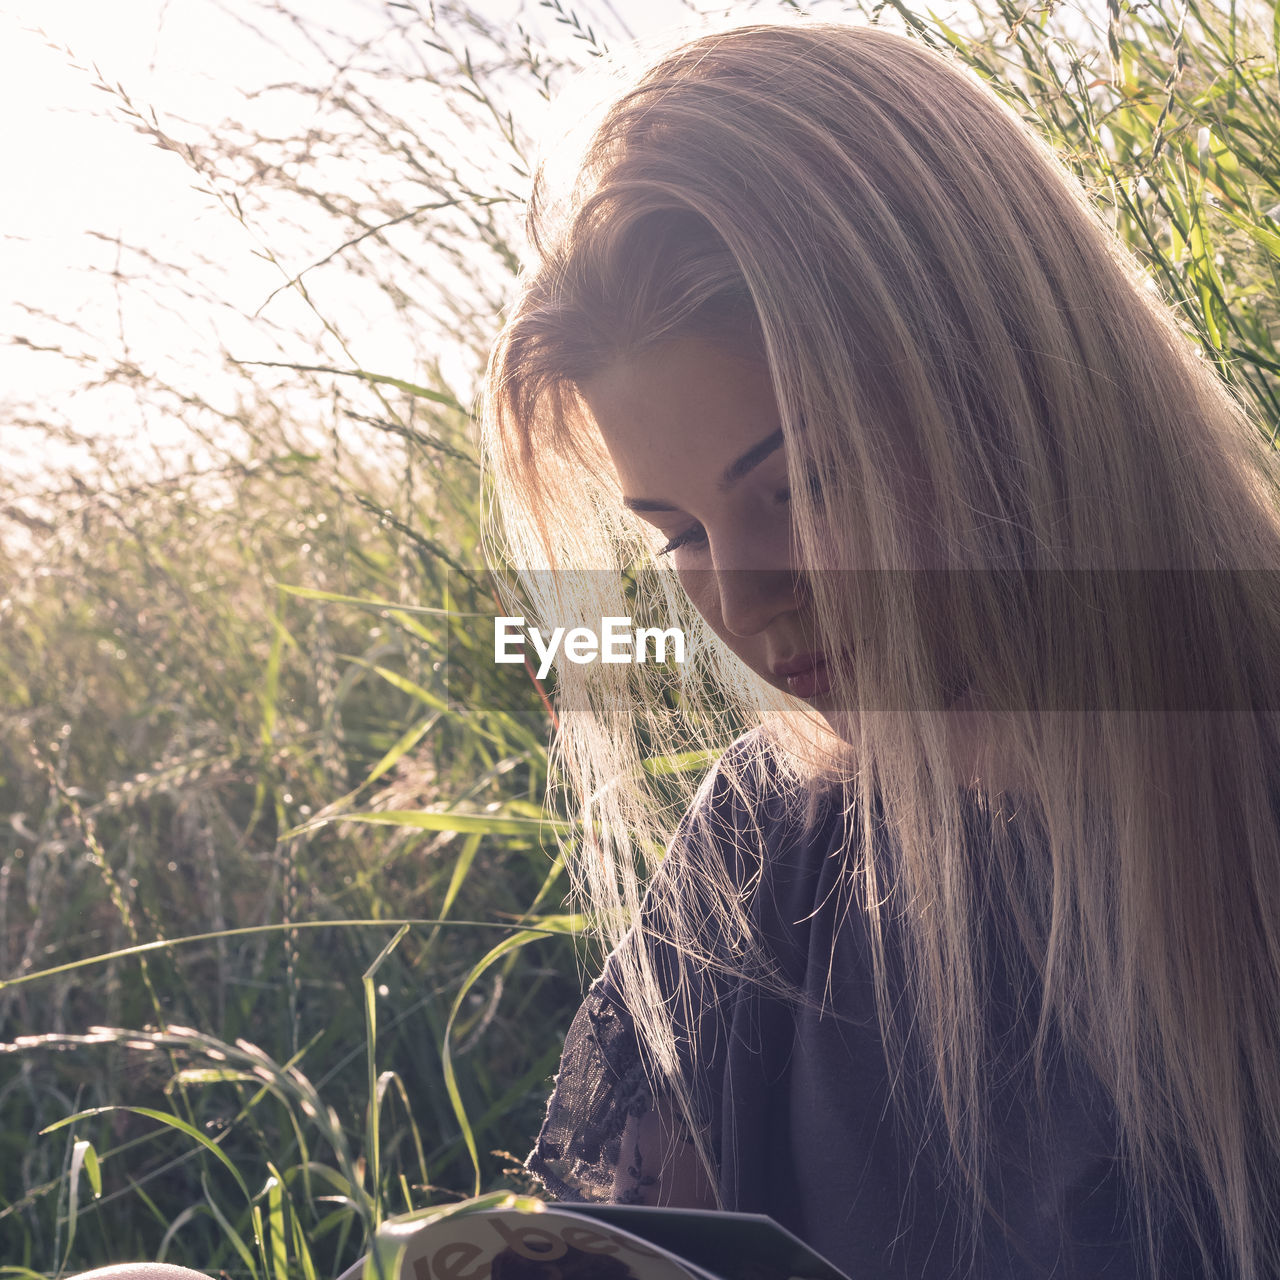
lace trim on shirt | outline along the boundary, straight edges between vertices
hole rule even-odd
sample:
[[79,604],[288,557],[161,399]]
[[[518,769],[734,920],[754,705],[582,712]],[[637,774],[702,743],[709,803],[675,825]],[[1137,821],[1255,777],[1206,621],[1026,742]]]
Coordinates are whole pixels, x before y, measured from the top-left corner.
[[617,1197],[614,1190],[623,1161],[623,1138],[630,1119],[642,1119],[654,1104],[630,1017],[593,986],[571,1024],[542,1130],[525,1167],[542,1181],[554,1200],[642,1202],[644,1189],[655,1184],[655,1175],[644,1173],[638,1150],[628,1154],[628,1187]]
[[[655,1110],[655,1096],[641,1056],[633,1022],[627,1012],[597,983],[588,993],[567,1034],[559,1072],[537,1143],[524,1166],[542,1182],[553,1200],[631,1204],[654,1204],[658,1181],[670,1152],[654,1138],[655,1125],[643,1123]],[[657,1113],[688,1143],[687,1158],[694,1159],[692,1141],[683,1122],[672,1120],[669,1111]]]

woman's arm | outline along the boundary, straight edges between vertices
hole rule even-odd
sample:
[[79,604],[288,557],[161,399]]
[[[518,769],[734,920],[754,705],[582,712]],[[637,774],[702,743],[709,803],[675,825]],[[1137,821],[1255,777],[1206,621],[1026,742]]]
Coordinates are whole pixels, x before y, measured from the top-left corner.
[[617,1202],[697,1209],[713,1209],[717,1207],[715,1191],[684,1122],[666,1100],[659,1100],[641,1116],[629,1116],[622,1138],[621,1158],[616,1168],[611,1199]]

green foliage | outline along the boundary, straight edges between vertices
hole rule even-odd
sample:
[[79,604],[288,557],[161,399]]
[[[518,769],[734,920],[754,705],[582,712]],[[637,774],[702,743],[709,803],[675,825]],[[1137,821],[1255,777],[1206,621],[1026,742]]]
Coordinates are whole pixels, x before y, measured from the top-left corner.
[[[449,530],[432,529],[430,493],[341,486],[330,466],[298,456],[227,475],[217,501],[164,485],[127,497],[101,495],[42,549],[39,569],[14,586],[3,625],[5,731],[0,749],[0,796],[14,836],[4,867],[4,1038],[14,1045],[4,1073],[3,1256],[49,1268],[159,1253],[200,1268],[269,1269],[268,1258],[309,1256],[321,1275],[352,1259],[376,1220],[471,1184],[474,1150],[490,1183],[503,1167],[486,1153],[534,1133],[564,1020],[577,999],[576,966],[556,909],[564,884],[541,801],[546,779],[547,708],[527,677],[484,660],[473,631],[491,588],[485,573],[454,570],[476,529],[459,502]],[[503,937],[538,945],[482,978],[476,963]],[[432,477],[479,502],[473,466],[458,459]],[[466,415],[445,409],[433,426],[443,440],[466,433]],[[435,558],[420,555],[408,536],[424,529],[449,539]],[[101,1171],[102,1199],[85,1196],[79,1168]]]
[[1145,263],[1156,285],[1221,373],[1256,408],[1259,425],[1272,437],[1280,421],[1280,24],[1275,3],[1232,4],[1224,9],[1195,2],[1108,5],[1106,26],[1099,31],[1081,10],[1062,4],[1020,9],[1008,0],[999,0],[994,9],[973,15],[976,34],[962,34],[939,21],[902,12],[909,25],[935,45],[953,50],[1052,142],[1111,220],[1119,237]]
[[[527,171],[522,111],[554,91],[565,65],[526,30],[498,31],[464,9],[447,16],[407,3],[394,5],[396,35],[421,58],[397,83],[468,123],[465,133],[415,131],[378,91],[396,61],[389,39],[363,73],[354,52],[334,84],[308,91],[320,121],[284,163],[281,142],[229,124],[198,144],[176,139],[121,95],[127,123],[184,158],[232,217],[252,228],[272,200],[317,217],[327,254],[280,270],[321,324],[276,361],[225,361],[237,403],[217,406],[130,362],[95,370],[201,440],[200,463],[124,474],[117,463],[0,496],[12,532],[0,549],[0,876],[0,1253],[11,1274],[51,1274],[121,1259],[154,1257],[239,1276],[323,1278],[357,1257],[380,1218],[492,1187],[528,1188],[506,1153],[527,1151],[580,987],[555,836],[572,830],[544,812],[551,699],[526,672],[491,662],[492,573],[476,556],[484,509],[466,395],[447,386],[439,351],[389,373],[362,369],[336,316],[315,304],[316,276],[343,271],[379,289],[407,329],[428,331],[476,376],[521,249],[517,221]],[[864,11],[957,51],[1063,151],[1208,355],[1253,402],[1263,431],[1280,425],[1280,85],[1275,8],[1113,4],[1100,31],[1073,8],[967,10],[943,22],[891,0]],[[611,28],[554,4],[549,15],[580,61],[594,60]],[[340,153],[361,180],[325,187],[324,166]]]

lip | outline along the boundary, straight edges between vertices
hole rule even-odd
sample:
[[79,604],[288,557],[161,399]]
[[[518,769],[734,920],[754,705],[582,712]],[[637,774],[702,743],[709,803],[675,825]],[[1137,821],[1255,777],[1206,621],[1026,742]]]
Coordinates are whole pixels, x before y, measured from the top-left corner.
[[827,661],[826,654],[818,651],[802,654],[774,664],[771,669],[774,675],[779,678],[784,678],[814,669],[820,665],[825,665]]
[[814,652],[797,656],[773,665],[772,670],[776,678],[783,680],[789,692],[798,697],[809,698],[822,695],[829,691],[830,683],[826,655],[820,652]]

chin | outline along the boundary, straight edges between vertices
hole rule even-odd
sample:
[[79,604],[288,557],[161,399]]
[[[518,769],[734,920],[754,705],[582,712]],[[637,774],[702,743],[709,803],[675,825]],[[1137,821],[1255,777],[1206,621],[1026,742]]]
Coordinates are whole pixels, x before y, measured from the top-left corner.
[[834,735],[842,741],[850,745],[855,745],[859,731],[859,721],[855,713],[847,710],[842,710],[833,705],[815,707]]

